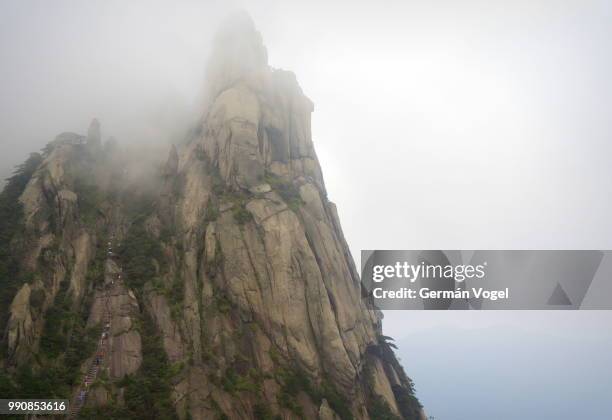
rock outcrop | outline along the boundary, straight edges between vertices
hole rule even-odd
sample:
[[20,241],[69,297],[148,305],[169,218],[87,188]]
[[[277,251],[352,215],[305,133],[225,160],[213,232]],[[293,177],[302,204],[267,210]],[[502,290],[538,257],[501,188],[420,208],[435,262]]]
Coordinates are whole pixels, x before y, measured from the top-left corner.
[[[313,104],[302,92],[293,73],[270,68],[261,38],[246,15],[237,15],[219,34],[208,70],[207,89],[209,97],[199,136],[180,152],[178,167],[172,150],[165,173],[172,174],[173,198],[160,201],[159,215],[174,214],[174,241],[182,244],[183,255],[170,270],[181,274],[185,282],[185,308],[180,326],[184,340],[167,340],[166,351],[176,351],[180,346],[174,343],[183,342],[198,364],[203,360],[199,349],[203,346],[216,362],[214,367],[203,364],[208,376],[223,375],[245,359],[251,367],[265,375],[276,376],[279,365],[300,372],[316,387],[331,386],[346,398],[351,414],[357,418],[366,418],[373,400],[398,416],[403,415],[392,386],[411,388],[403,372],[376,356],[366,357],[372,349],[386,344],[381,342],[380,318],[361,298],[360,282],[342,232],[334,205],[328,201],[321,169],[314,150],[310,128]],[[219,406],[221,412],[231,418],[243,418],[245,407],[235,404],[214,381],[194,388],[188,379],[179,386],[191,397],[184,409],[194,418],[207,418],[201,407]],[[325,401],[306,396],[315,411],[328,418],[335,415]],[[158,325],[169,338],[175,334],[166,317]],[[228,304],[228,311],[211,311],[220,301]],[[279,393],[272,394],[266,404],[274,406]],[[198,287],[202,289],[201,300],[196,299]],[[280,406],[279,411],[287,414],[292,411]],[[235,338],[247,334],[248,340]],[[198,320],[197,312],[205,314]]]
[[[102,148],[99,122],[93,120],[86,137],[65,132],[49,145],[41,164],[27,181],[20,196],[25,231],[14,234],[11,243],[21,248],[20,272],[27,275],[14,292],[3,344],[8,351],[3,367],[11,376],[26,363],[32,363],[38,375],[64,364],[84,371],[93,361],[101,325],[108,323],[108,349],[85,411],[121,418],[152,417],[256,419],[292,418],[344,419],[425,418],[410,382],[381,331],[381,315],[363,299],[360,280],[346,242],[334,204],[329,201],[310,131],[313,104],[303,93],[293,73],[270,68],[262,39],[248,16],[240,14],[230,19],[217,36],[207,71],[206,102],[199,126],[181,147],[172,146],[165,165],[146,184],[157,184],[154,193],[124,181],[127,162],[116,145]],[[76,391],[81,381],[77,374],[66,378],[66,393]],[[58,331],[48,329],[56,322]]]

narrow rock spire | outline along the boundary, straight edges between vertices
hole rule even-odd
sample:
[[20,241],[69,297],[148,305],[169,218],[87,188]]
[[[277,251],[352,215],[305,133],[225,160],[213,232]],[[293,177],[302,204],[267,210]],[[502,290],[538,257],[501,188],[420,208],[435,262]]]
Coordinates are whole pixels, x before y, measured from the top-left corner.
[[100,123],[95,117],[91,122],[87,134],[87,144],[95,148],[101,147],[101,136]]

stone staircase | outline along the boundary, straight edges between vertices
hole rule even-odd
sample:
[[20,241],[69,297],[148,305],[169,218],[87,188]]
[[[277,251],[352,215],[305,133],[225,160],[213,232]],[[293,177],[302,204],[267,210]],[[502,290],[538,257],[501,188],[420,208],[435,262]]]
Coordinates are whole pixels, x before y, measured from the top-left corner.
[[[110,305],[110,299],[111,293],[116,287],[114,279],[111,284],[107,286],[105,293],[104,313],[102,317],[103,329],[101,336],[99,339],[95,354],[80,387],[77,390],[73,397],[70,407],[70,411],[67,417],[69,419],[76,419],[85,404],[92,385],[95,381],[109,351],[109,339],[112,317]],[[111,258],[114,256],[111,246],[109,242],[108,257]],[[121,276],[119,275],[117,280],[120,281]]]
[[106,308],[105,315],[103,320],[104,326],[102,335],[99,339],[95,354],[81,385],[73,398],[73,401],[70,407],[69,419],[73,419],[77,417],[79,412],[85,404],[91,386],[95,381],[106,356],[108,353],[108,347],[111,317],[108,310],[108,306],[110,291],[107,291],[106,302]]

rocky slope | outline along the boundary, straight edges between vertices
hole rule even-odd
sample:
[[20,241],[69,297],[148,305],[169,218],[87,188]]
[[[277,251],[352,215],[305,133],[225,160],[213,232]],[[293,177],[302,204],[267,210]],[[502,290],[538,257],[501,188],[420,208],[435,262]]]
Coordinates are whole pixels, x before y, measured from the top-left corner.
[[[381,316],[369,308],[362,296],[360,281],[342,231],[335,207],[328,199],[309,129],[313,103],[303,94],[293,73],[270,68],[261,38],[248,17],[237,14],[219,31],[207,71],[206,104],[200,124],[178,149],[173,146],[163,169],[147,176],[147,184],[130,179],[128,159],[111,143],[102,144],[99,123],[94,120],[87,136],[64,133],[20,169],[4,191],[1,204],[20,219],[0,230],[7,248],[2,250],[3,312],[5,352],[0,387],[3,395],[71,396],[80,385],[80,375],[92,361],[104,311],[110,311],[110,352],[80,415],[86,418],[136,418],[325,419],[419,419],[425,417],[410,382],[395,357],[388,339],[381,334]],[[109,251],[111,240],[117,243],[118,251]]]

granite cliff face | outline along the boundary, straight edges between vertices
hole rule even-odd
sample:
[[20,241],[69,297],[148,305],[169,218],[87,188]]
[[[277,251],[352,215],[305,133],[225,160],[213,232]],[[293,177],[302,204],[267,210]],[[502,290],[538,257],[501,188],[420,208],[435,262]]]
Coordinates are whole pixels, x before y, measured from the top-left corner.
[[101,324],[109,323],[107,350],[80,417],[133,418],[147,412],[148,418],[315,419],[346,419],[425,418],[410,381],[395,358],[389,338],[382,335],[380,315],[365,304],[357,271],[343,235],[335,206],[329,201],[309,130],[313,103],[303,94],[293,73],[270,68],[260,35],[246,15],[236,15],[219,31],[207,71],[206,103],[200,124],[177,150],[173,145],[164,168],[147,178],[154,187],[144,188],[129,177],[129,164],[113,144],[102,144],[99,123],[94,120],[87,136],[60,134],[28,168],[18,173],[20,224],[1,233],[9,238],[10,252],[1,254],[13,276],[4,300],[11,303],[5,315],[3,382],[6,392],[23,392],[31,382],[48,378],[56,395],[71,395],[81,386],[82,376],[94,358]]

